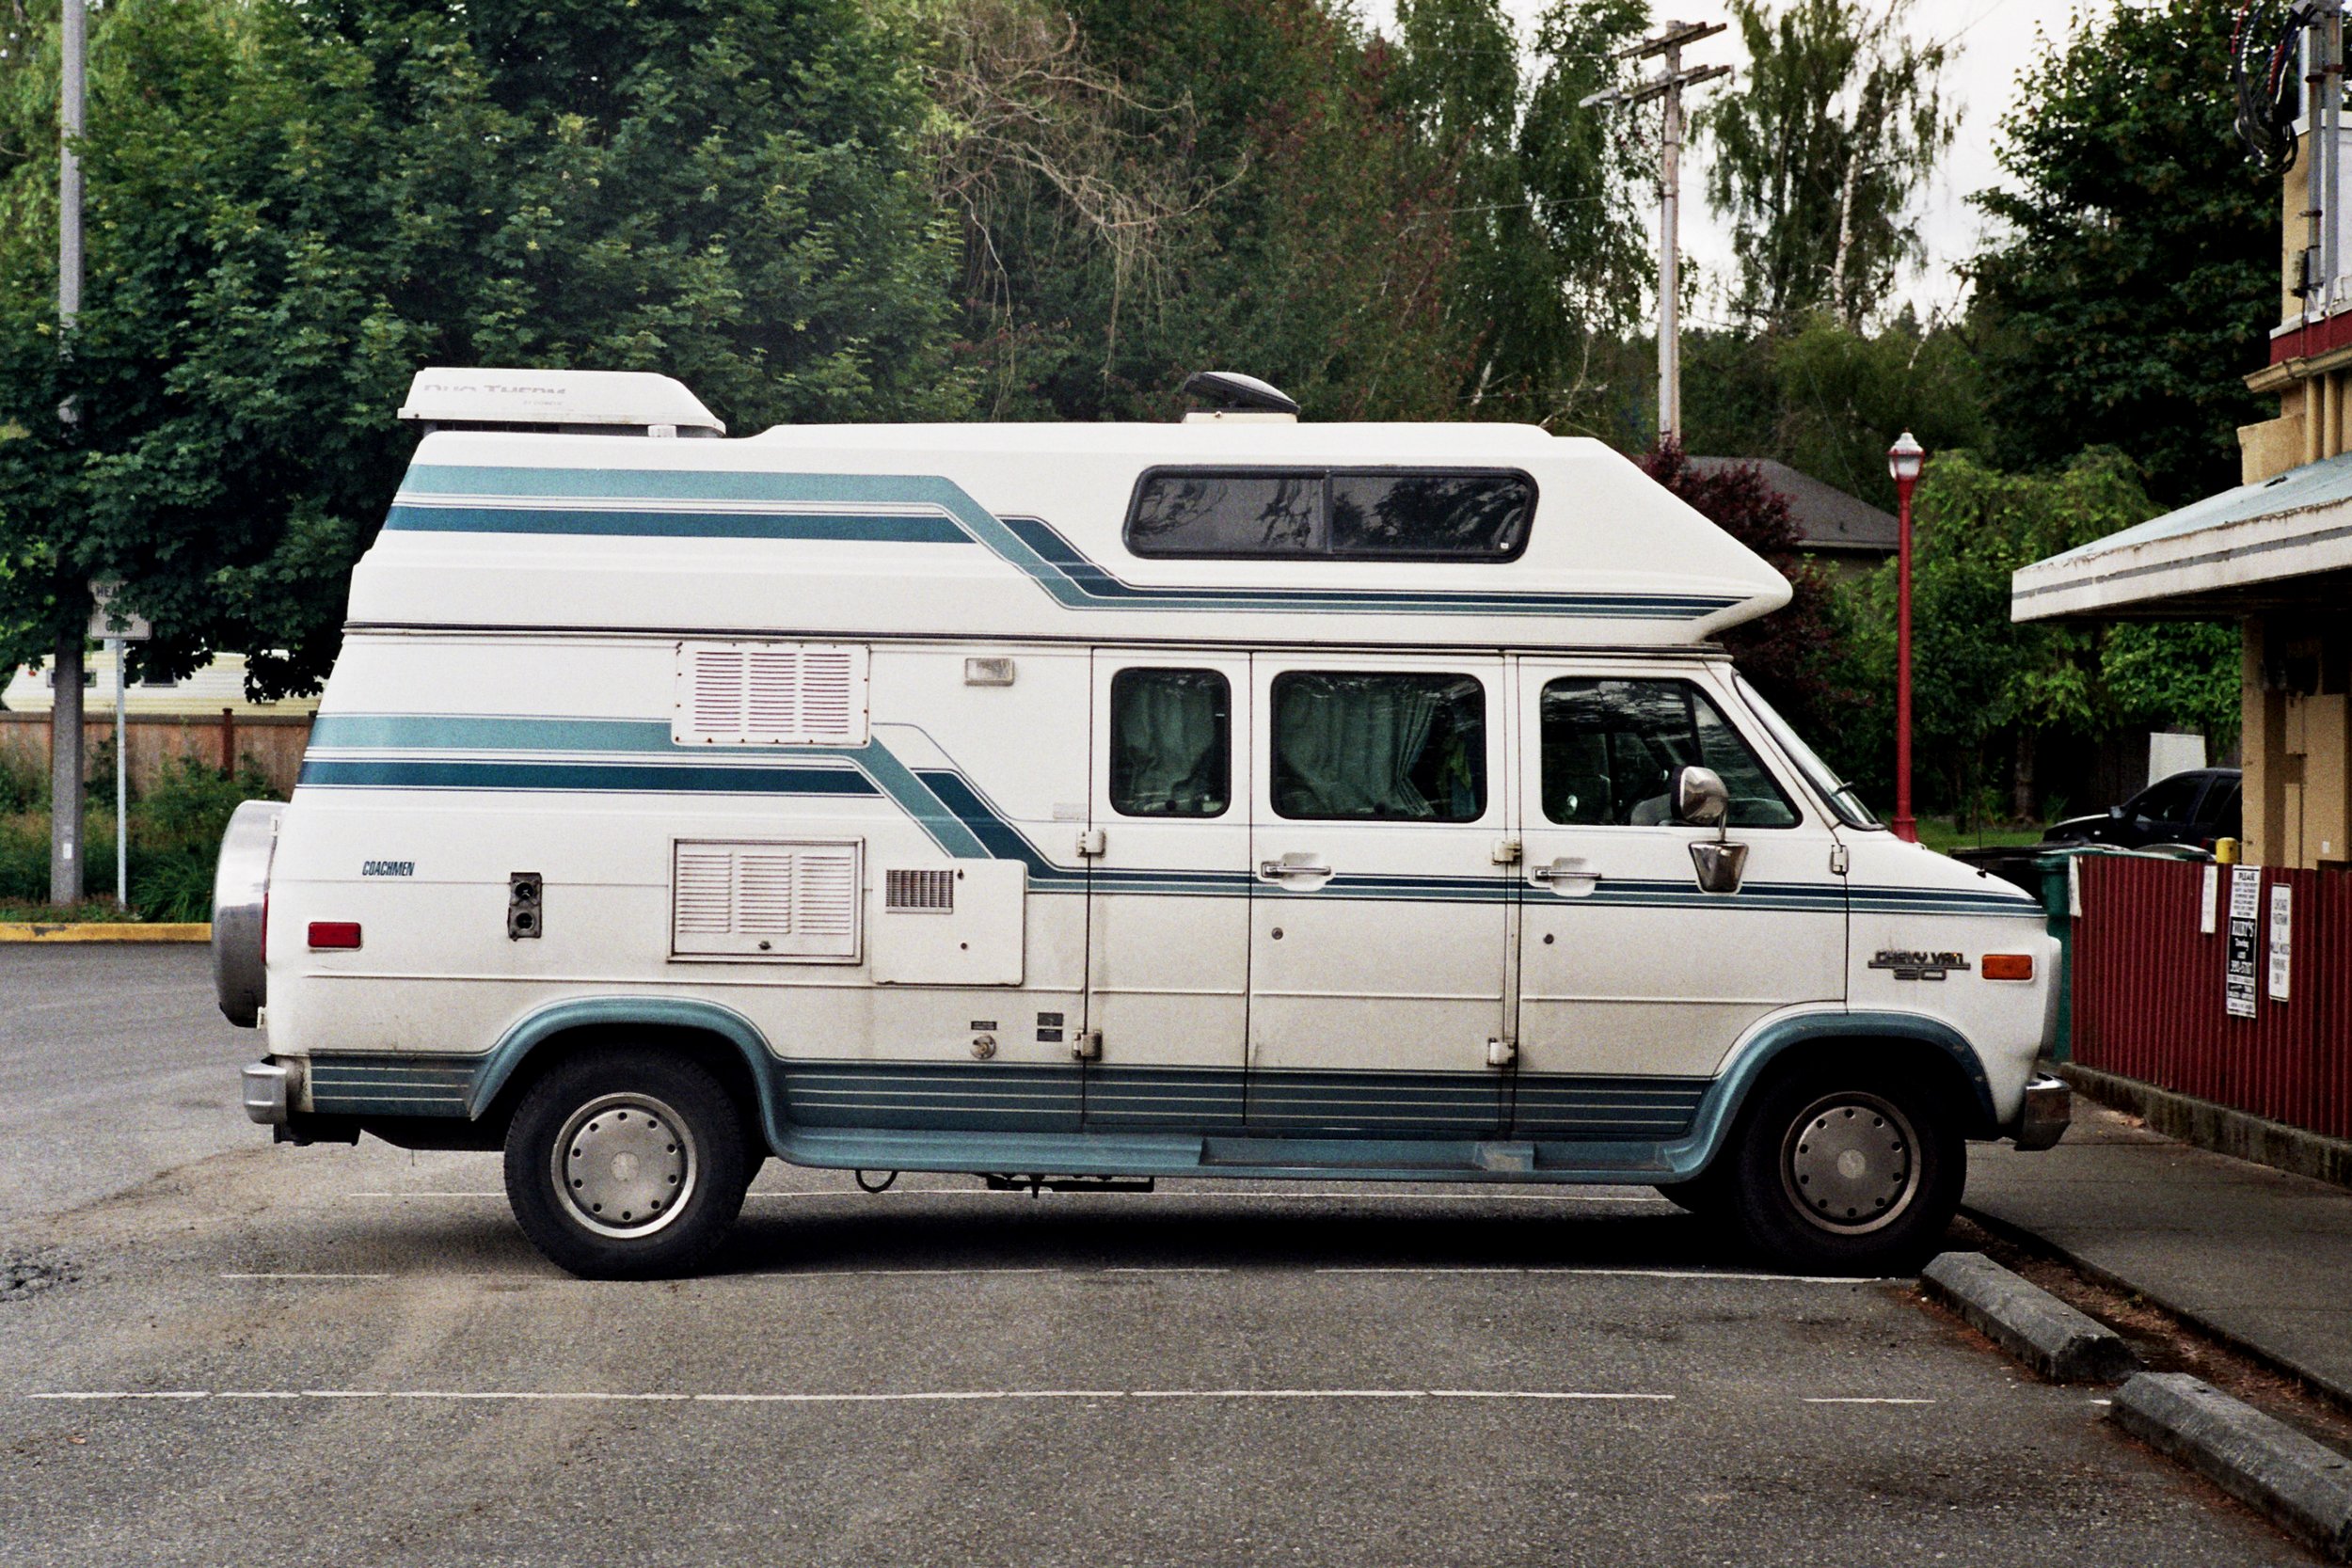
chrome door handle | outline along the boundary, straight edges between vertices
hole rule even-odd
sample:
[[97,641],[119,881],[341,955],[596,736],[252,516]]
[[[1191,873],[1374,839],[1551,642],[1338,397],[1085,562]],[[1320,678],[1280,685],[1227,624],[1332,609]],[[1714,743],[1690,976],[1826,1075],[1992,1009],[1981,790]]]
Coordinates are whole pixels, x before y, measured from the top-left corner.
[[1531,883],[1547,887],[1563,897],[1581,897],[1589,895],[1596,891],[1601,879],[1601,873],[1582,860],[1562,857],[1546,865],[1530,867],[1526,874]]
[[1278,861],[1261,861],[1258,874],[1264,879],[1279,879],[1290,877],[1328,877],[1334,874],[1329,866],[1298,863]]

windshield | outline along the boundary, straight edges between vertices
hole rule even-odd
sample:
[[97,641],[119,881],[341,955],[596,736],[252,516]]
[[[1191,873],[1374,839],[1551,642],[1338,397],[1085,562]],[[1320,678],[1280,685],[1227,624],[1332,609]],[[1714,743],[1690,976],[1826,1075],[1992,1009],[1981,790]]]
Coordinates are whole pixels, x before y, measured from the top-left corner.
[[1851,786],[1843,783],[1741,674],[1734,673],[1734,682],[1740,695],[1778,745],[1847,826],[1876,830],[1883,827]]

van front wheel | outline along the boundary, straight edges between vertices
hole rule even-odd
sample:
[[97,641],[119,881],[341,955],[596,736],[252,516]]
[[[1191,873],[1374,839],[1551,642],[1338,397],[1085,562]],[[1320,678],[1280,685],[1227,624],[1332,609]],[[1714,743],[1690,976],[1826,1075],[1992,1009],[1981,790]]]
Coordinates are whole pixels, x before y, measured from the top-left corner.
[[1965,1147],[1952,1117],[1921,1085],[1889,1072],[1830,1070],[1796,1073],[1768,1087],[1742,1124],[1738,1153],[1737,1210],[1742,1231],[1757,1248],[1793,1266],[1842,1271],[1907,1268],[1936,1250],[1957,1209],[1965,1179]]
[[724,1238],[739,1211],[749,1176],[742,1126],[723,1088],[698,1065],[656,1051],[599,1050],[561,1063],[527,1091],[511,1122],[504,1151],[505,1184],[514,1213],[528,1238],[548,1259],[575,1275],[591,1278],[662,1277],[689,1273],[703,1263]]

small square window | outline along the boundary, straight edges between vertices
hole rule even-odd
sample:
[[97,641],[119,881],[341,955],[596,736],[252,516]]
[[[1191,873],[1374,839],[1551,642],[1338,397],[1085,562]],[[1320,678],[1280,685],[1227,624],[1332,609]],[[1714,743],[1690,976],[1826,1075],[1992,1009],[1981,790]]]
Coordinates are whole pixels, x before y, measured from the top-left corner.
[[1215,817],[1228,810],[1231,797],[1231,689],[1225,675],[1210,670],[1134,668],[1117,672],[1110,686],[1109,796],[1112,808],[1122,816]]

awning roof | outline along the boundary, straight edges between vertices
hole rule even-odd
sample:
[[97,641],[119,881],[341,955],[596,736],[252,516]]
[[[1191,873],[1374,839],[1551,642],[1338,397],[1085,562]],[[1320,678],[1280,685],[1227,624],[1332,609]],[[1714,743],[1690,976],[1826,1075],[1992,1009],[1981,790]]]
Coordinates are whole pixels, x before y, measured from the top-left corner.
[[2068,617],[2101,619],[2201,619],[2232,617],[2264,610],[2352,605],[2352,452],[2290,470],[2264,483],[2227,491],[2022,569],[2012,577],[2012,619],[2020,622]]

